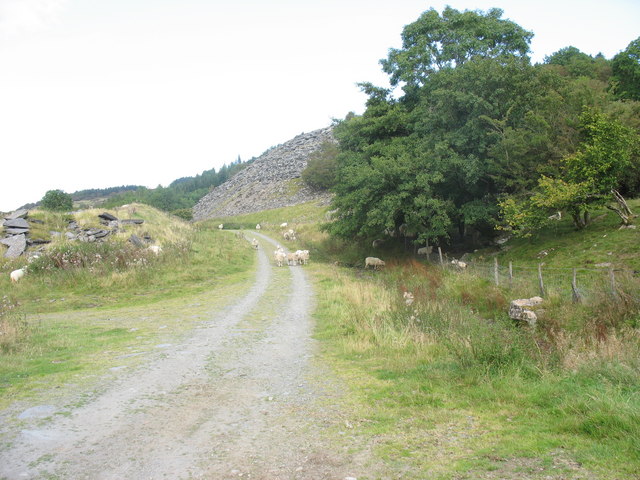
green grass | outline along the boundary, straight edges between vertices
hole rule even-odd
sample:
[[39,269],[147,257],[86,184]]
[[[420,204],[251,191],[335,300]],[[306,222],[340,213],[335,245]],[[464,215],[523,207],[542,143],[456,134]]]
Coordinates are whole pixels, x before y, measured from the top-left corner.
[[[27,275],[17,284],[10,284],[8,273],[0,276],[0,289],[4,293],[0,307],[0,406],[5,406],[17,399],[34,394],[41,389],[71,381],[77,383],[105,371],[108,367],[136,363],[142,356],[121,357],[129,353],[146,350],[165,339],[174,338],[191,329],[206,311],[219,308],[235,298],[239,287],[250,280],[256,254],[246,241],[203,225],[194,227],[177,221],[149,207],[137,207],[137,214],[145,217],[145,227],[163,248],[162,254],[156,257],[117,238],[106,244],[60,242],[50,245],[47,253],[30,265]],[[1,266],[6,272],[25,263],[24,259]]]
[[[634,270],[640,270],[640,229],[619,229],[620,224],[619,217],[606,208],[593,212],[593,222],[581,231],[576,230],[570,218],[563,217],[561,221],[553,223],[530,238],[526,239],[512,238],[497,252],[500,263],[506,265],[510,260],[516,265],[536,265],[542,261],[549,266],[564,268],[592,268],[595,264],[609,262],[616,268],[624,268]],[[495,250],[485,250],[472,256],[478,260],[486,260]],[[640,213],[640,199],[628,200],[630,208],[636,213]],[[539,255],[544,251],[547,255]]]
[[[504,316],[502,292],[481,279],[465,278],[466,295],[461,295],[460,277],[415,263],[397,266],[375,274],[318,265],[312,267],[319,294],[317,337],[322,341],[324,354],[337,373],[351,385],[350,398],[353,417],[360,418],[359,435],[375,440],[376,455],[405,472],[403,478],[491,478],[491,472],[498,472],[500,478],[549,478],[563,472],[564,478],[632,478],[640,468],[640,339],[636,330],[622,329],[595,346],[579,332],[568,331],[551,340],[545,331],[532,332],[517,327]],[[402,291],[411,290],[417,300],[410,307],[403,303]]]
[[230,217],[215,218],[202,223],[218,226],[221,222],[227,228],[253,229],[259,223],[266,231],[280,230],[280,224],[286,222],[290,224],[289,228],[295,228],[301,224],[316,223],[325,221],[327,206],[317,205],[317,202],[308,202],[297,206],[286,207]]

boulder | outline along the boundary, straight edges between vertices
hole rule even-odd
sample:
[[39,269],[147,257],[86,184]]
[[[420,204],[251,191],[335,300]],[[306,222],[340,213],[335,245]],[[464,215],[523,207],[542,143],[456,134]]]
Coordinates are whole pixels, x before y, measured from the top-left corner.
[[20,209],[15,211],[7,216],[5,218],[9,220],[13,219],[22,218],[27,218],[29,212],[25,209]]
[[14,228],[29,229],[29,224],[25,219],[21,218],[17,218],[15,219],[9,219],[4,221],[3,223],[4,227],[9,228]]
[[137,247],[141,248],[145,246],[143,241],[137,235],[133,234],[129,237],[129,242],[130,242]]
[[51,243],[51,241],[46,239],[38,238],[29,238],[28,240],[27,238],[27,243],[29,246],[34,245],[41,245]]
[[101,213],[103,214],[98,215],[98,217],[104,220],[109,221],[115,221],[119,220],[114,216],[106,212]]
[[125,220],[121,220],[120,223],[125,225],[128,224],[143,224],[145,220],[141,219],[123,219]]
[[530,298],[513,300],[510,304],[508,316],[513,319],[525,322],[531,326],[535,326],[537,321],[538,316],[534,310],[534,308],[542,303],[543,299],[538,296]]
[[0,244],[1,243],[9,247],[4,256],[7,258],[16,258],[20,256],[25,250],[27,245],[26,242],[26,238],[24,234],[20,234],[22,235],[17,235],[0,240]]
[[20,228],[6,228],[4,232],[8,235],[13,235],[28,234],[29,230],[28,229]]

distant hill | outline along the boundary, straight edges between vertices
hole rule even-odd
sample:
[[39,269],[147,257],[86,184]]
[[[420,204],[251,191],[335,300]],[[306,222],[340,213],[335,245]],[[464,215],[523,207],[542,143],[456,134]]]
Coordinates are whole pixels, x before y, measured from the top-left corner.
[[282,144],[269,149],[245,168],[201,198],[193,208],[193,219],[198,220],[217,217],[224,217],[295,205],[316,200],[327,204],[332,196],[328,192],[313,190],[302,181],[301,174],[306,167],[310,155],[319,150],[324,142],[335,142],[332,132],[332,126],[302,134]]

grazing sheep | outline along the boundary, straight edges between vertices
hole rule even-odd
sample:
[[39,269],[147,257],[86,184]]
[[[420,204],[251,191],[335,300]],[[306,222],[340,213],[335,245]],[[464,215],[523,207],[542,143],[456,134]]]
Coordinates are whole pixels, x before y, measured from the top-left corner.
[[252,247],[257,250],[259,245],[259,244],[256,238],[253,238],[253,239],[251,243]]
[[560,221],[562,216],[561,211],[556,212],[558,213],[552,215],[547,218],[550,220],[555,220]]
[[422,247],[417,250],[417,254],[420,255],[424,255],[428,256],[432,253],[433,247],[434,246],[425,246],[427,247]]
[[162,251],[162,247],[159,245],[152,245],[148,247],[147,247],[149,251],[153,252],[156,256],[160,254]]
[[379,267],[385,266],[385,262],[378,258],[374,257],[366,257],[365,260],[365,269],[366,269],[370,266],[372,266],[375,270],[379,269]]
[[219,230],[221,230],[225,227],[224,226],[223,224],[219,224],[218,227]]
[[259,224],[257,224],[255,228],[256,230],[260,230],[261,229],[261,225]]
[[289,230],[283,233],[283,235],[284,239],[288,241],[291,240],[295,241],[296,239],[295,232],[293,229],[289,229]]
[[289,266],[293,265],[297,265],[299,260],[297,253],[287,253],[286,255],[287,263]]
[[280,226],[281,228],[285,228],[289,225],[288,224],[287,222],[283,222]]
[[24,266],[23,268],[15,270],[10,273],[10,278],[12,283],[16,283],[24,276],[26,272],[26,268]]
[[276,250],[274,253],[274,257],[277,265],[278,267],[282,267],[285,260],[287,256],[282,250]]
[[451,263],[461,270],[466,269],[467,265],[466,263],[455,259],[451,261]]
[[298,250],[295,252],[298,257],[298,262],[305,265],[308,264],[309,256],[309,250]]

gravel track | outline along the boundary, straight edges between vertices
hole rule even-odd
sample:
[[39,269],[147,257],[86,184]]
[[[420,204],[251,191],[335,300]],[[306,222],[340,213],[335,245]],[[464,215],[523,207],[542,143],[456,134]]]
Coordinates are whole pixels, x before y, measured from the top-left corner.
[[342,422],[337,382],[314,360],[315,342],[311,339],[313,292],[303,267],[273,267],[270,256],[275,244],[266,236],[256,233],[261,242],[255,279],[248,291],[238,293],[238,300],[219,312],[212,306],[206,322],[178,344],[166,346],[141,367],[130,371],[124,370],[99,394],[66,416],[57,415],[18,422],[19,429],[8,436],[0,450],[0,478],[129,479],[243,478],[264,479],[341,479],[358,476],[368,459],[361,454],[356,459],[333,445],[325,430]]

